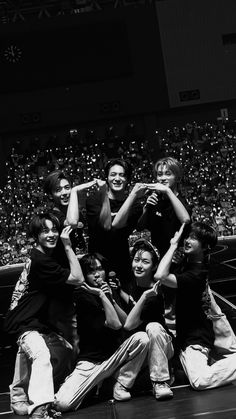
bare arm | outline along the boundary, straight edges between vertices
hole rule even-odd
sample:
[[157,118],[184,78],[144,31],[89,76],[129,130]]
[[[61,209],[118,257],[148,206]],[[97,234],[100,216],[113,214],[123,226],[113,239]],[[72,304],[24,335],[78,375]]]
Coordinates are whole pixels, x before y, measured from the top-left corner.
[[92,294],[97,295],[101,300],[104,309],[106,321],[105,320],[105,325],[110,328],[116,330],[120,329],[122,326],[116,311],[112,304],[104,292],[101,288],[90,287],[88,284],[84,283],[83,288],[84,289],[88,292]]
[[170,246],[168,250],[161,260],[159,264],[156,272],[154,276],[154,279],[169,287],[173,288],[177,288],[177,283],[175,275],[170,273],[170,268],[172,261],[172,260],[174,253],[178,247],[178,244],[182,234],[184,227],[185,224],[182,224],[180,229],[179,231],[175,233],[174,237],[172,238],[170,242]]
[[148,185],[143,183],[136,183],[129,195],[112,221],[112,227],[118,229],[124,227],[127,223],[128,218],[130,211],[131,208],[133,204],[138,198],[142,197],[147,189]]
[[143,308],[145,303],[147,299],[151,296],[157,295],[158,291],[159,282],[157,282],[150,290],[144,291],[140,298],[134,306],[133,308],[128,315],[125,323],[124,328],[127,330],[132,330],[138,327],[142,322],[142,320],[140,319]]
[[94,180],[83,184],[74,186],[71,191],[69,203],[67,211],[66,222],[68,224],[75,228],[77,227],[79,219],[79,194],[80,192],[90,188],[96,184],[97,180],[95,178]]
[[190,217],[186,209],[175,193],[168,187],[158,182],[155,185],[155,191],[160,193],[164,193],[169,199],[172,205],[176,215],[181,224],[184,223],[186,224],[190,222]]
[[77,257],[74,252],[72,248],[70,239],[69,234],[70,234],[72,230],[71,226],[66,226],[62,231],[61,236],[60,236],[63,243],[67,258],[69,263],[70,271],[69,278],[68,276],[67,283],[70,284],[80,286],[82,285],[84,281],[84,277]]

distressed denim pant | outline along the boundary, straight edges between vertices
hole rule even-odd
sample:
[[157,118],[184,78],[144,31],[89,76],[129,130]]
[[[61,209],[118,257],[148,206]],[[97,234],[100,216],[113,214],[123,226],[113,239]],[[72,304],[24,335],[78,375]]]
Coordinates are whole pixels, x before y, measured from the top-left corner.
[[174,351],[172,343],[172,339],[170,335],[166,331],[160,323],[156,322],[150,322],[146,327],[146,331],[148,335],[149,339],[148,364],[150,373],[150,377],[151,381],[159,381],[161,382],[170,380],[169,365],[168,361],[173,357]]
[[209,349],[204,347],[200,345],[189,345],[185,350],[180,352],[180,360],[182,364],[184,370],[189,380],[192,387],[197,390],[203,390],[225,385],[230,383],[236,380],[236,353],[232,353],[227,355],[224,355],[221,359],[216,361],[212,364],[208,366],[209,354]]
[[76,410],[78,408],[86,394],[94,387],[100,383],[106,378],[114,374],[117,381],[125,387],[130,388],[132,387],[146,357],[148,350],[149,339],[145,332],[138,332],[127,339],[123,343],[110,358],[101,363],[97,363],[86,361],[79,361],[76,366],[73,372],[69,375],[56,394],[54,405],[56,409],[61,411]]

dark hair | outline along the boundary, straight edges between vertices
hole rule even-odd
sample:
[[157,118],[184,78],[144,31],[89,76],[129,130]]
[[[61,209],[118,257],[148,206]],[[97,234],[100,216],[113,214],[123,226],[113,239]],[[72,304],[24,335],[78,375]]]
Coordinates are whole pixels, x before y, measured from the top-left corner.
[[109,160],[106,165],[104,169],[105,177],[108,178],[108,175],[110,170],[114,165],[118,165],[124,168],[125,175],[127,179],[127,181],[130,181],[132,174],[132,167],[130,163],[122,159],[118,158],[114,158],[110,160]]
[[157,174],[159,166],[163,166],[166,165],[168,169],[172,171],[175,176],[177,181],[181,181],[180,180],[182,176],[182,169],[181,165],[178,161],[178,160],[172,157],[165,157],[160,159],[155,163],[154,168],[155,173]]
[[93,253],[90,253],[86,254],[80,259],[80,263],[81,267],[85,280],[87,279],[87,276],[89,273],[90,272],[96,268],[96,260],[98,260],[101,264],[105,272],[107,277],[108,269],[108,263],[107,259],[100,254],[96,252]]
[[204,222],[195,222],[189,226],[189,235],[194,234],[197,239],[201,242],[202,246],[203,247],[208,249],[208,250],[212,249],[216,246],[217,242],[217,233],[213,226],[210,225]]
[[135,242],[133,247],[131,251],[131,258],[133,259],[136,253],[137,252],[141,250],[142,251],[148,251],[152,256],[153,265],[157,265],[159,261],[160,257],[158,249],[152,245],[152,243],[145,239],[141,239],[143,238],[139,239]]
[[60,170],[56,170],[52,172],[46,177],[46,178],[44,182],[44,188],[43,186],[44,192],[48,195],[50,195],[56,188],[60,180],[65,179],[69,182],[70,186],[71,185],[71,181],[69,176]]
[[59,232],[60,230],[60,223],[58,219],[54,214],[50,213],[42,213],[34,216],[30,222],[28,232],[29,230],[29,235],[35,239],[37,241],[39,235],[42,231],[46,225],[46,220],[50,220]]

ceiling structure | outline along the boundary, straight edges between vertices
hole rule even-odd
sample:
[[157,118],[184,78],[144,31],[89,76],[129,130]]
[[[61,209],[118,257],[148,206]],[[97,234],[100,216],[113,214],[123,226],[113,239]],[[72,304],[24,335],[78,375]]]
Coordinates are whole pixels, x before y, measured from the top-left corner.
[[16,23],[29,21],[33,19],[43,19],[63,15],[67,15],[93,11],[97,11],[109,8],[115,8],[129,6],[136,6],[154,3],[155,0],[0,0],[0,24]]

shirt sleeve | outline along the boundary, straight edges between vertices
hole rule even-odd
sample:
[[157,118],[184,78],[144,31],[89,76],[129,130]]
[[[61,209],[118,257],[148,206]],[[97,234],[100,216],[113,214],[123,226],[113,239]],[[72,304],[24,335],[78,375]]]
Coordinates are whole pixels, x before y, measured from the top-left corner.
[[45,255],[40,256],[36,261],[32,261],[30,272],[30,280],[31,288],[34,289],[42,290],[56,286],[64,285],[69,277],[70,270],[62,267],[53,259]]

